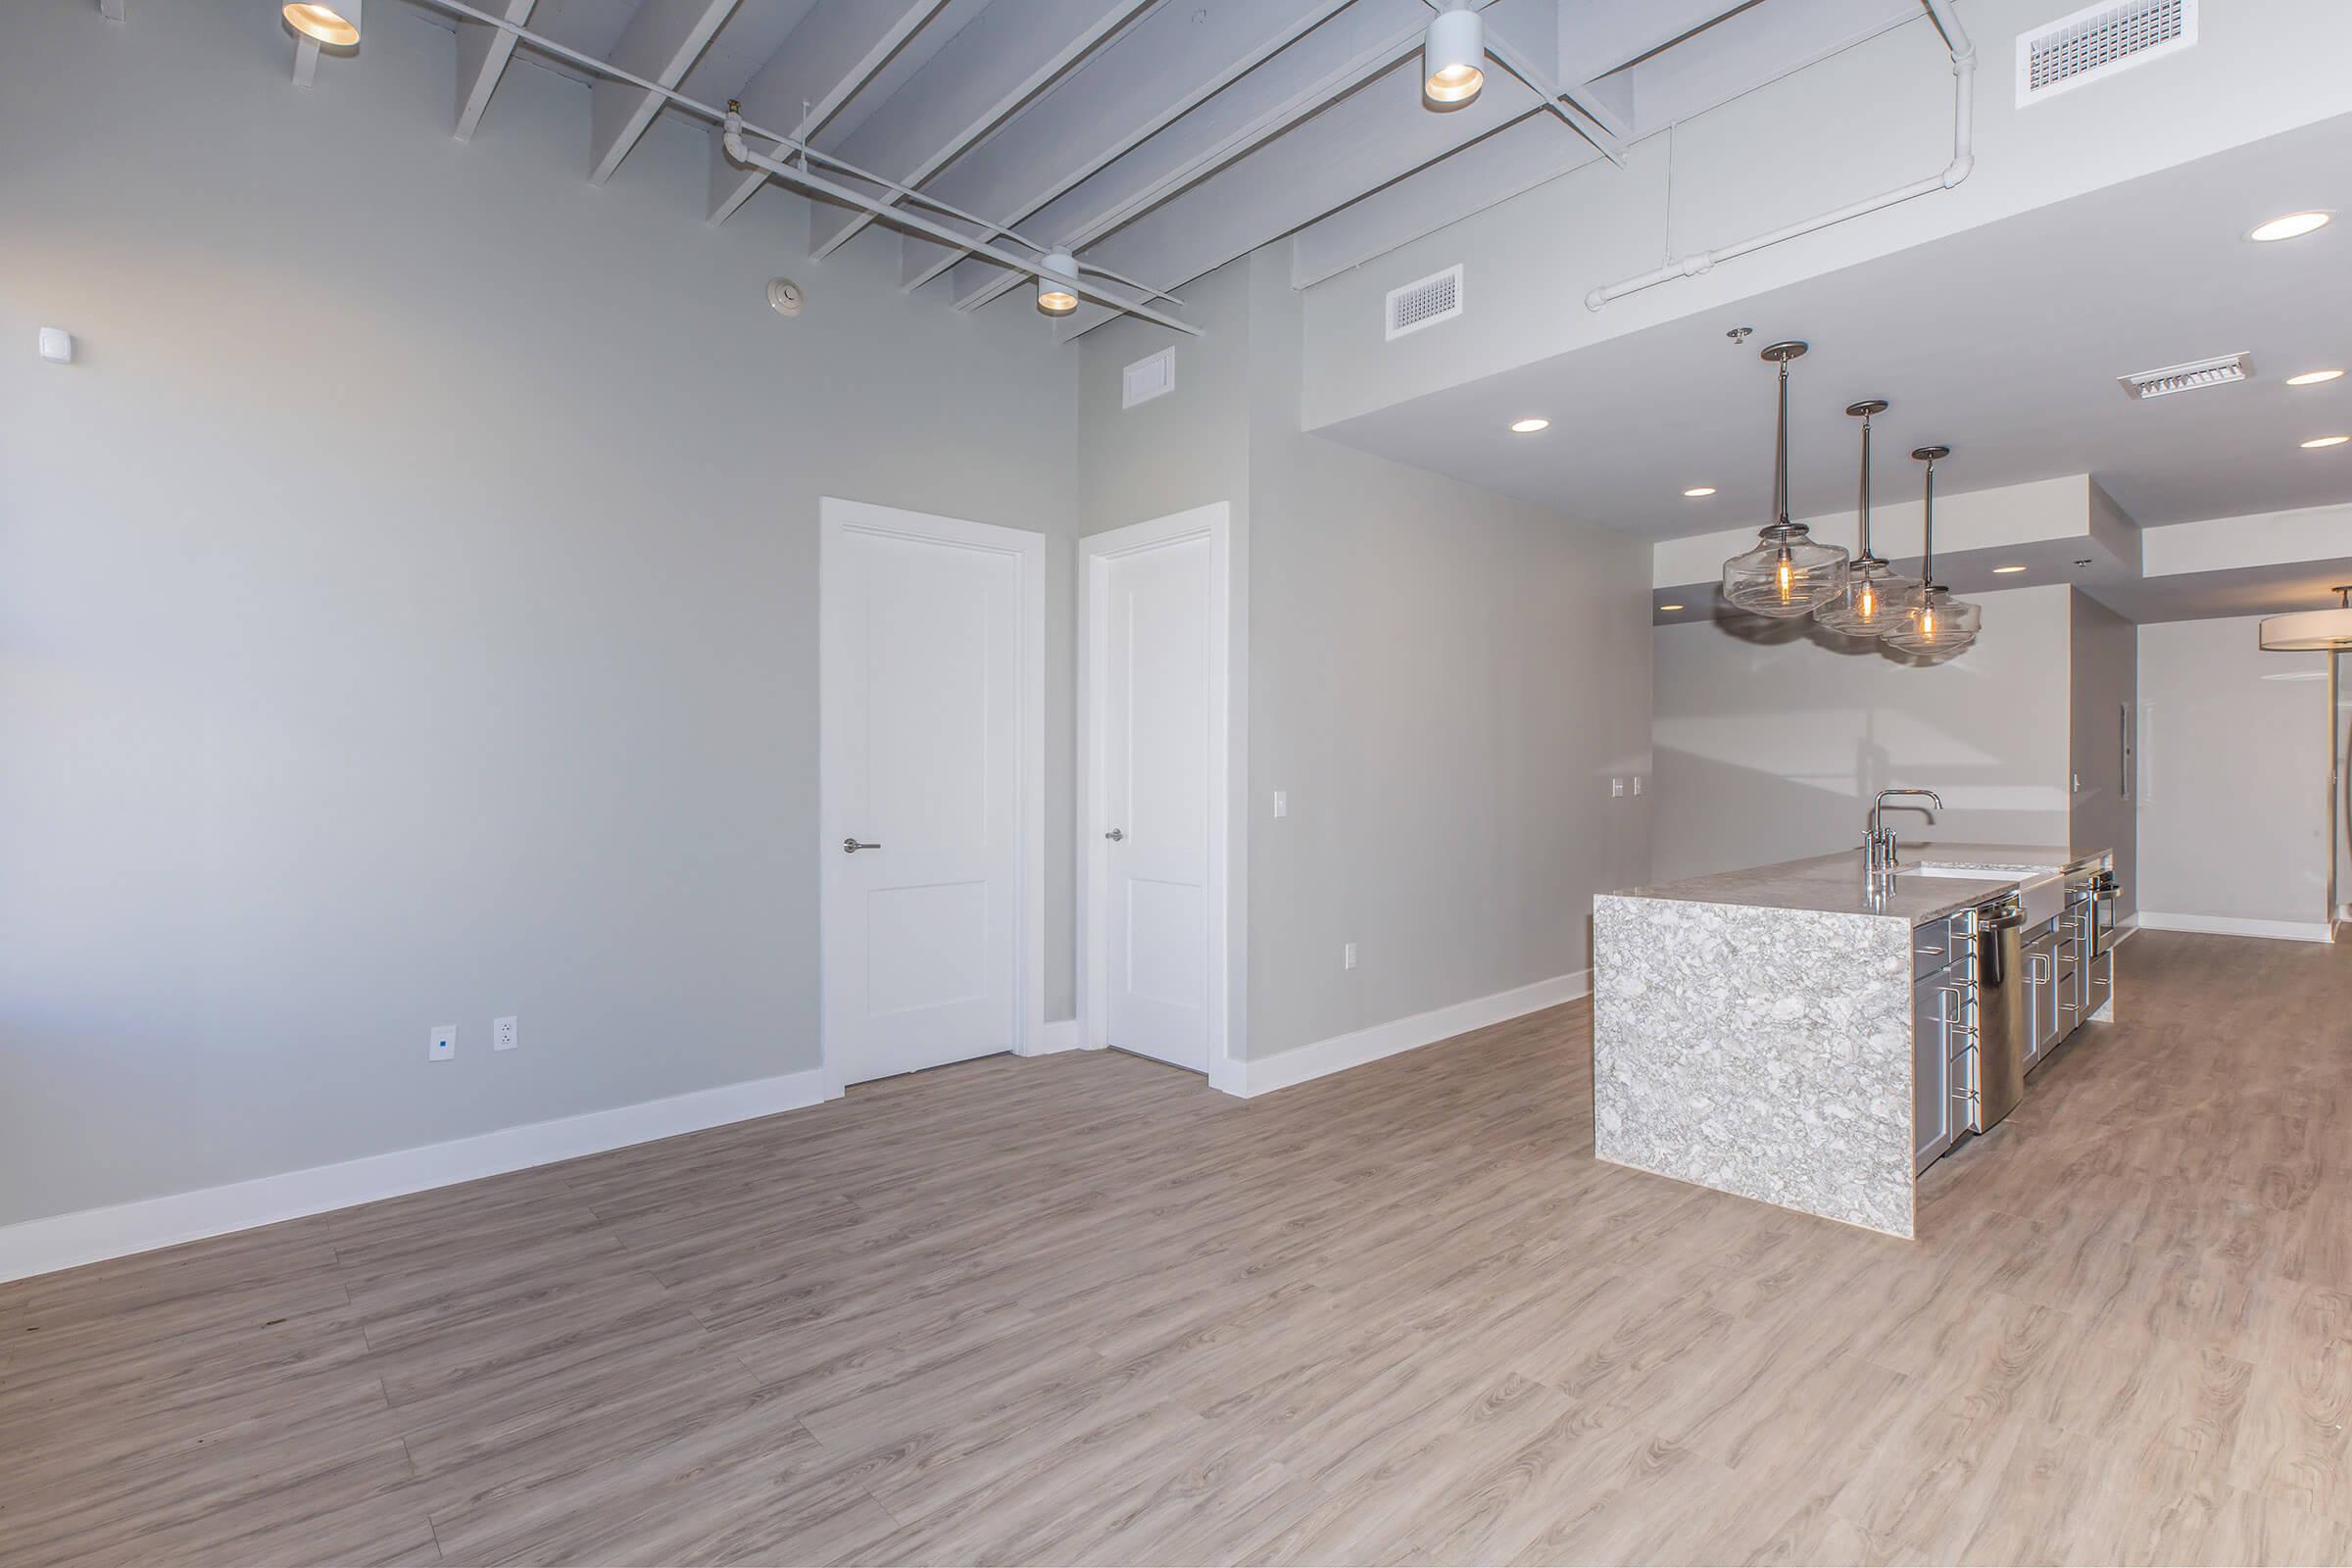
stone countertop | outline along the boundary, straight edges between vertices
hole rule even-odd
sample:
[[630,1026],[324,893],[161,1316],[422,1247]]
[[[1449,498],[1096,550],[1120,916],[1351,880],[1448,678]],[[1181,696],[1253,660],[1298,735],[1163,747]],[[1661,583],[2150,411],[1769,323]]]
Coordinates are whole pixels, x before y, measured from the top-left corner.
[[[1977,905],[2027,878],[2058,872],[2106,854],[2105,849],[1962,844],[1905,844],[1901,866],[1882,891],[1870,888],[1862,849],[1617,892],[1616,896],[1815,912],[1886,916],[1916,926]],[[1922,874],[1922,866],[1984,872],[1983,877]]]

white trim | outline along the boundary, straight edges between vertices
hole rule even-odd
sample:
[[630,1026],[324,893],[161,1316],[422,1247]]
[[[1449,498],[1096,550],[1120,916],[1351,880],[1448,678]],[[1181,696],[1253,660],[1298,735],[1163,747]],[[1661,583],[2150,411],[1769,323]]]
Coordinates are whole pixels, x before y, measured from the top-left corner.
[[1043,1026],[1043,1032],[1038,1046],[1025,1054],[1054,1054],[1078,1049],[1081,1042],[1081,1027],[1078,1018],[1048,1021]]
[[[1017,1054],[1036,1054],[1044,1049],[1044,957],[1045,601],[1044,578],[1045,536],[1039,532],[919,513],[829,496],[819,498],[819,856],[829,847],[839,855],[839,829],[823,756],[824,654],[837,596],[828,592],[841,558],[832,541],[849,530],[954,544],[1015,556],[1021,578],[1018,777],[1021,845],[1015,853],[1020,912],[1017,922],[1014,996]],[[826,883],[819,873],[820,1066],[828,1100],[845,1093],[842,1063],[832,1048],[823,947]]]
[[1232,742],[1233,720],[1247,658],[1235,648],[1230,507],[1220,502],[1080,539],[1078,699],[1078,931],[1081,948],[1075,975],[1082,1047],[1102,1050],[1107,1043],[1102,921],[1108,879],[1097,784],[1103,770],[1097,751],[1102,740],[1100,669],[1107,656],[1108,619],[1102,612],[1109,562],[1114,559],[1203,537],[1209,544],[1210,735],[1207,906],[1209,913],[1208,1082],[1214,1089],[1242,1095],[1246,1002],[1236,982],[1246,963],[1245,894],[1241,835],[1233,832],[1233,798],[1239,784]]
[[475,1136],[206,1189],[28,1221],[0,1228],[0,1281],[13,1280],[592,1154],[814,1105],[825,1098],[820,1072],[810,1070],[713,1088],[620,1107],[511,1127]]
[[1591,970],[1559,976],[1363,1029],[1247,1062],[1245,1096],[1253,1097],[1365,1064],[1591,995]]
[[2137,929],[2323,943],[2331,942],[2330,927],[2327,921],[2303,922],[2142,911],[2137,917]]

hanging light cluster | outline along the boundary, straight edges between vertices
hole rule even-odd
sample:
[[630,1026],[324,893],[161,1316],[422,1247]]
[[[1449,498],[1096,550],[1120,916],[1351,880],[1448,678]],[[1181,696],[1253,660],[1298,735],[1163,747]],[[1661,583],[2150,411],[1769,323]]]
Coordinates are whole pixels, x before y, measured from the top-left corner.
[[1788,406],[1789,365],[1808,351],[1802,341],[1783,341],[1763,349],[1762,359],[1779,367],[1779,397],[1772,518],[1760,531],[1757,547],[1725,563],[1721,586],[1724,598],[1740,611],[1773,618],[1793,619],[1809,614],[1842,637],[1877,639],[1897,653],[1934,660],[1952,657],[1974,642],[1981,626],[1981,607],[1953,599],[1947,587],[1935,582],[1933,537],[1934,464],[1950,453],[1946,447],[1920,447],[1913,456],[1927,464],[1922,577],[1901,576],[1873,547],[1871,528],[1871,447],[1873,418],[1890,406],[1883,398],[1856,402],[1845,412],[1863,421],[1858,505],[1860,554],[1850,557],[1842,548],[1814,541],[1807,526],[1789,516]]

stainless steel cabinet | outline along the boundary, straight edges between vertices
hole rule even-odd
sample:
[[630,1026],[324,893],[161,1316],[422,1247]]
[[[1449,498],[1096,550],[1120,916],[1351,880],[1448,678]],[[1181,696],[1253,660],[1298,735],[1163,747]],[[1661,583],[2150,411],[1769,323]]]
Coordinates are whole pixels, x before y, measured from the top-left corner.
[[2027,999],[2026,1017],[2029,1031],[2027,1060],[2031,1066],[2060,1042],[2058,1002],[2059,998],[2058,935],[2053,923],[2031,933],[2025,945],[2023,965]]
[[1965,957],[1914,980],[1914,1133],[1916,1168],[1922,1170],[1944,1152],[1966,1127],[1968,1062],[1964,1059],[1971,976]]

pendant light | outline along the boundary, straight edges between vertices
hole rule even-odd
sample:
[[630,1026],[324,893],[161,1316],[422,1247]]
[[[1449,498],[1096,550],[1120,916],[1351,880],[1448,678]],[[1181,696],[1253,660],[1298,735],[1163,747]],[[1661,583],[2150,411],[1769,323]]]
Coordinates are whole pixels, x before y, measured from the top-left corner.
[[1446,110],[1458,109],[1474,101],[1484,87],[1484,19],[1465,2],[1439,11],[1427,27],[1424,48],[1424,98],[1429,107]]
[[1063,251],[1054,251],[1042,256],[1037,283],[1036,304],[1040,313],[1052,317],[1067,316],[1076,311],[1079,301],[1075,286],[1079,269],[1072,255]]
[[1740,611],[1776,618],[1791,618],[1811,613],[1844,590],[1848,573],[1847,551],[1813,541],[1806,526],[1789,519],[1788,420],[1789,363],[1807,353],[1807,343],[1787,340],[1767,346],[1760,357],[1779,366],[1779,410],[1777,430],[1773,520],[1760,530],[1758,547],[1725,563],[1721,586],[1724,597]]
[[306,37],[327,47],[348,47],[357,45],[361,39],[363,0],[333,0],[332,4],[310,0],[297,0],[282,7],[282,15],[290,26]]
[[1903,598],[1921,585],[1917,581],[1896,574],[1889,563],[1873,552],[1871,536],[1871,484],[1872,419],[1890,406],[1882,398],[1849,405],[1846,414],[1862,418],[1861,463],[1858,499],[1860,554],[1851,561],[1846,586],[1816,612],[1817,620],[1834,630],[1849,636],[1875,638],[1897,622]]
[[1922,577],[1920,585],[1904,595],[1897,619],[1884,635],[1885,642],[1902,652],[1930,658],[1949,658],[1973,643],[1982,627],[1981,607],[1952,598],[1948,589],[1935,581],[1933,519],[1935,463],[1949,455],[1949,447],[1928,446],[1916,449],[1912,456],[1926,465]]
[[2259,626],[2259,645],[2264,651],[2312,652],[2352,652],[2352,586],[2339,586],[2329,590],[2339,593],[2340,607],[2266,617]]

